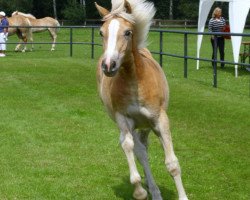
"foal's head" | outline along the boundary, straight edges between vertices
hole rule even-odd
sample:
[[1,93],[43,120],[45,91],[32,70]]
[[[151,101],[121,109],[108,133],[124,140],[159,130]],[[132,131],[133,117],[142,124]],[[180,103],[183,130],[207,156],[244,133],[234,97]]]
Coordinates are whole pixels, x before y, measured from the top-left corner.
[[[130,18],[126,19],[118,15],[113,14],[113,13],[108,11],[100,6],[96,4],[96,6],[100,14],[103,18],[104,22],[100,30],[100,35],[103,41],[103,47],[104,53],[102,59],[101,65],[102,69],[106,76],[110,76],[110,77],[115,75],[119,69],[124,59],[128,52],[131,52],[132,47],[133,27],[133,22]],[[131,12],[130,4],[125,0],[124,8],[121,7],[123,14],[129,16]]]

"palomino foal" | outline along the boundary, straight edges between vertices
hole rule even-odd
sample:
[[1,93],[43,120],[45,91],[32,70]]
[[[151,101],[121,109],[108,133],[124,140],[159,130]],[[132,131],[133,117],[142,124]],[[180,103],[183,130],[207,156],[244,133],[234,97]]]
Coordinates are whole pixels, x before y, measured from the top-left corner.
[[150,24],[155,12],[154,5],[143,0],[113,0],[111,12],[96,4],[98,10],[103,19],[104,23],[100,30],[100,34],[103,40],[103,46],[104,52],[99,61],[97,72],[97,77],[98,87],[101,99],[111,118],[116,122],[120,132],[120,142],[128,161],[130,176],[130,181],[135,187],[133,195],[135,199],[147,199],[147,191],[141,186],[141,179],[135,163],[134,152],[143,167],[146,178],[146,183],[153,199],[162,200],[161,194],[154,180],[149,167],[147,152],[147,140],[150,130],[153,130],[156,135],[160,138],[165,154],[165,163],[168,170],[174,179],[180,200],[188,200],[181,179],[181,172],[177,158],[174,153],[168,119],[165,111],[168,103],[168,85],[164,73],[159,65],[153,58],[150,53],[145,47],[145,43]]

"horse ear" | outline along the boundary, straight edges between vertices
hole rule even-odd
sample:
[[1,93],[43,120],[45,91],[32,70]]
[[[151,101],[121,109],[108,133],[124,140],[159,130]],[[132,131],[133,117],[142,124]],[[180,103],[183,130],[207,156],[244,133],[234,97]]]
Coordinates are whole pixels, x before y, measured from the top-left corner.
[[125,6],[124,4],[126,11],[126,13],[131,14],[132,12],[131,6],[129,2],[126,0],[125,1]]
[[105,15],[109,14],[109,11],[106,9],[100,6],[95,2],[95,5],[98,11],[101,16],[102,17],[107,16]]

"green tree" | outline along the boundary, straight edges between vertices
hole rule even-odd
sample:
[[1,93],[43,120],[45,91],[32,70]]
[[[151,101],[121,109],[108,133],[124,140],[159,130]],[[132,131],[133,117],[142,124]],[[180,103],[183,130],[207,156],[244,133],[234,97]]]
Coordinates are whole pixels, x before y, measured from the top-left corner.
[[72,21],[75,24],[83,24],[85,22],[86,18],[85,6],[84,6],[77,1],[75,0],[68,0],[68,2],[65,8],[62,12],[65,19],[68,20]]
[[53,0],[53,8],[54,14],[54,18],[57,19],[57,11],[56,0]]
[[177,11],[178,15],[176,17],[177,19],[181,19],[196,20],[198,19],[199,5],[199,0],[179,0],[179,2],[177,6]]
[[179,0],[152,0],[152,1],[155,5],[157,11],[155,17],[155,18],[160,19],[174,19],[178,18],[179,13],[177,8],[179,3]]
[[54,17],[53,6],[53,0],[42,0],[44,1],[38,0],[33,0],[33,7],[32,14],[38,18],[41,18],[47,16]]
[[89,0],[87,1],[86,2],[86,14],[87,14],[86,18],[89,19],[100,19],[100,16],[96,8],[95,7],[94,1],[95,3],[96,1],[99,5],[104,7],[108,9],[109,11],[111,7],[111,1],[103,0]]
[[0,0],[0,6],[1,10],[2,10],[8,15],[6,16],[11,16],[12,12],[16,11],[17,10],[24,12],[29,12],[30,14],[30,12],[33,8],[33,0],[11,0],[13,1]]

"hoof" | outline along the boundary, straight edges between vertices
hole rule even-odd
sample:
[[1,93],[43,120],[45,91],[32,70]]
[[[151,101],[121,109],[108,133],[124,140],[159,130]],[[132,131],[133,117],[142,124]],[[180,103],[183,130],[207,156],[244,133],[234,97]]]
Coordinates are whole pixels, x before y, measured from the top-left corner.
[[146,200],[147,198],[147,191],[145,189],[141,188],[138,190],[137,190],[133,193],[133,197],[137,200]]

